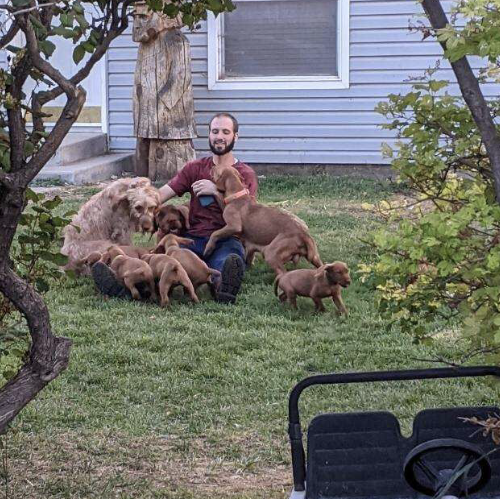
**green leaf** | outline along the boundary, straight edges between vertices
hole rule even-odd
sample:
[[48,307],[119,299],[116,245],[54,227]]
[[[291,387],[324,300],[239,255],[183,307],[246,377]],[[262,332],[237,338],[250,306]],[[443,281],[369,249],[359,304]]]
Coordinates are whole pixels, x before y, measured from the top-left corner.
[[73,38],[75,34],[74,30],[61,26],[59,26],[52,29],[52,33],[56,35],[62,36],[67,39],[72,38]]
[[26,194],[26,199],[33,202],[37,202],[43,198],[38,194],[36,192],[29,188],[27,188],[26,191],[25,196]]
[[79,2],[75,2],[73,5],[73,10],[78,14],[84,14],[84,9]]
[[58,206],[62,203],[62,199],[58,196],[56,196],[52,199],[50,199],[42,203],[42,207],[43,206],[49,210],[52,210]]
[[187,26],[191,26],[193,24],[194,20],[193,16],[191,14],[187,14],[185,12],[182,16],[182,20],[183,24]]
[[39,278],[35,280],[35,286],[36,290],[40,293],[44,293],[48,291],[49,291],[50,288],[49,285],[46,280],[42,278]]
[[87,41],[86,41],[81,44],[81,45],[84,49],[87,52],[91,54],[94,52],[95,48],[95,47],[91,42]]
[[76,20],[81,27],[81,28],[85,30],[86,29],[90,26],[86,19],[85,19],[84,15],[80,14],[77,14],[75,17]]
[[220,0],[208,0],[209,9],[214,12],[222,12],[224,11],[224,7],[222,1]]
[[179,13],[179,8],[176,6],[170,3],[164,5],[163,10],[164,13],[171,18],[175,18]]
[[21,214],[19,221],[19,225],[22,226],[28,226],[32,221],[34,217],[33,216],[33,215],[28,214],[25,213]]
[[22,7],[27,5],[32,1],[30,0],[13,0],[12,3],[13,6],[16,7]]
[[18,242],[21,244],[35,244],[39,241],[38,240],[36,237],[25,235],[27,234],[22,234],[18,236]]
[[25,157],[30,157],[34,153],[35,147],[33,143],[29,141],[25,141],[24,146],[24,153]]
[[34,206],[32,207],[33,211],[34,211],[38,213],[45,213],[48,211],[40,206]]
[[83,58],[86,52],[84,47],[80,44],[74,49],[73,54],[73,61],[76,63],[74,64],[79,64]]
[[11,164],[10,161],[10,151],[8,150],[4,152],[1,158],[1,163],[3,167],[4,170],[8,172],[10,169]]
[[67,264],[68,260],[67,256],[60,253],[52,253],[48,251],[41,251],[39,257],[44,260],[48,261],[57,265],[63,265]]
[[445,80],[433,80],[429,82],[429,87],[431,91],[436,92],[445,87],[448,86],[449,82]]
[[63,26],[67,28],[71,28],[73,27],[74,17],[72,14],[68,14],[64,13],[60,15],[60,21]]
[[16,53],[20,51],[21,49],[22,48],[11,45],[9,45],[5,48],[9,51],[13,53]]

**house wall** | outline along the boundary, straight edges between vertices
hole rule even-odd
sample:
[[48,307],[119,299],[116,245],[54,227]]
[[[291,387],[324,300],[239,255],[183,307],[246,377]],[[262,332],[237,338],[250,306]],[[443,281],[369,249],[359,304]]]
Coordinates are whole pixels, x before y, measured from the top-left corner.
[[[442,51],[439,45],[429,38],[423,41],[420,33],[409,33],[408,26],[415,12],[421,14],[421,8],[417,2],[406,0],[350,0],[350,88],[335,90],[237,90],[209,91],[207,85],[207,32],[205,23],[200,31],[188,35],[191,43],[193,83],[197,126],[199,137],[194,144],[199,155],[207,154],[208,119],[216,112],[227,111],[235,114],[241,125],[240,136],[236,149],[238,159],[251,163],[372,164],[384,163],[380,150],[382,142],[394,143],[393,132],[379,129],[385,118],[374,112],[374,107],[389,94],[409,91],[408,77],[421,75],[425,69],[432,67]],[[134,149],[132,102],[133,77],[137,49],[129,31],[114,42],[108,53],[108,114],[110,149],[118,151]],[[447,63],[443,63],[438,77],[455,81],[454,75]],[[487,85],[486,95],[498,95],[498,86]],[[456,86],[452,93],[458,93]]]

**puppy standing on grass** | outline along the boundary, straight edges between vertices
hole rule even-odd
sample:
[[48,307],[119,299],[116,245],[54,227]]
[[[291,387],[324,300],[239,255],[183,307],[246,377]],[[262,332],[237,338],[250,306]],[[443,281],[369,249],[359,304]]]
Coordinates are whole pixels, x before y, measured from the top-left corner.
[[160,305],[163,307],[169,304],[169,295],[172,288],[177,285],[182,285],[189,295],[193,302],[200,303],[188,275],[180,263],[172,257],[164,254],[145,254],[142,258],[151,268],[155,279],[159,279]]
[[274,283],[274,291],[278,297],[278,288],[283,291],[279,296],[280,301],[284,302],[288,300],[293,308],[297,309],[296,296],[307,296],[313,299],[317,311],[321,312],[325,311],[322,299],[331,296],[337,308],[337,315],[343,314],[347,317],[348,313],[341,296],[341,288],[347,288],[351,282],[348,266],[345,263],[337,261],[330,264],[326,264],[316,269],[301,269],[290,271],[284,274],[278,275]]
[[137,258],[128,257],[119,247],[115,246],[103,254],[100,261],[106,263],[110,262],[109,267],[114,273],[118,281],[123,283],[125,287],[129,290],[134,299],[140,300],[141,296],[136,286],[138,283],[145,283],[149,290],[152,300],[157,301],[153,272],[149,265],[145,262]]
[[203,284],[208,284],[212,292],[216,280],[220,278],[221,274],[218,270],[212,269],[192,251],[184,248],[180,248],[180,244],[187,245],[193,245],[193,239],[183,238],[173,234],[169,234],[162,238],[153,252],[159,254],[164,253],[176,259],[186,271],[196,291]]

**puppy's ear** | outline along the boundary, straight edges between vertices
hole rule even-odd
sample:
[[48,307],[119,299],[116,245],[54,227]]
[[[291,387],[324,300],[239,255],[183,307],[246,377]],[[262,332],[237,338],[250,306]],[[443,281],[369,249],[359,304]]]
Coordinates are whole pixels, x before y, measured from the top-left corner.
[[126,191],[122,193],[117,193],[112,195],[110,201],[111,207],[113,211],[116,211],[121,208],[126,210],[129,206],[129,202]]
[[314,274],[315,279],[321,279],[326,273],[327,269],[327,265],[325,264],[318,268]]
[[107,265],[111,262],[111,256],[109,252],[107,251],[103,253],[100,259],[101,262]]
[[180,214],[184,221],[184,225],[186,229],[190,229],[189,216],[189,207],[185,205],[182,205],[177,207],[178,211],[179,209]]
[[160,241],[155,248],[154,247],[151,251],[152,254],[165,254],[165,246],[163,243],[163,241]]
[[194,240],[177,236],[175,238],[178,244],[187,245],[189,246],[194,244]]
[[91,266],[102,258],[102,253],[97,251],[95,251],[91,253],[85,258],[85,263],[89,266]]

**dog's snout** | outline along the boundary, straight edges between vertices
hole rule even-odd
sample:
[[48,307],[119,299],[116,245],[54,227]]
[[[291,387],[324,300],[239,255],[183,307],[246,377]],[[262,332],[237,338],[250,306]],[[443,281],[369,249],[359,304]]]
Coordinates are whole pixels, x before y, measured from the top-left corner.
[[148,216],[142,216],[139,221],[139,225],[142,231],[145,232],[153,232],[154,226],[154,222],[152,218]]

